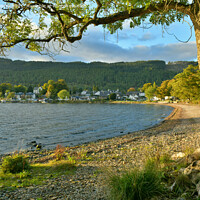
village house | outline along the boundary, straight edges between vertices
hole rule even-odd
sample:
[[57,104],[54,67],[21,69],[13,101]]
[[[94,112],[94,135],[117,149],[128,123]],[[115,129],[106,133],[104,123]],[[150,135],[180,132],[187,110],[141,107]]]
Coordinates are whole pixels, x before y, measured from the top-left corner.
[[33,93],[37,95],[38,94],[40,94],[40,92],[42,89],[42,87],[34,87],[33,89]]
[[29,92],[25,94],[25,98],[28,100],[31,100],[36,99],[36,94],[31,92]]
[[20,100],[25,98],[25,96],[23,92],[17,92],[19,93],[15,93],[15,96],[16,100]]

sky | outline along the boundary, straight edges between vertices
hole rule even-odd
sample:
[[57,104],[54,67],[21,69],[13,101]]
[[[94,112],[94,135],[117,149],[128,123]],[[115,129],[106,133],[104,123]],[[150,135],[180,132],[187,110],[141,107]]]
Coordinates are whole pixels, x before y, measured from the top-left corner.
[[[110,34],[101,27],[90,26],[81,41],[76,42],[68,45],[68,49],[69,53],[64,52],[60,52],[60,54],[53,57],[53,60],[51,57],[38,54],[38,53],[29,51],[19,46],[12,48],[7,57],[13,60],[38,61],[70,62],[78,61],[87,62],[92,62],[96,61],[112,63],[115,62],[131,62],[143,60],[163,60],[167,62],[172,61],[196,61],[197,57],[196,42],[194,30],[192,28],[192,37],[186,44],[185,42],[191,37],[191,29],[188,23],[177,22],[169,26],[168,31],[163,32],[162,26],[154,26],[149,29],[145,29],[138,27],[130,30],[128,21],[126,22],[123,30],[118,31],[118,34]],[[192,25],[189,19],[186,20]]]

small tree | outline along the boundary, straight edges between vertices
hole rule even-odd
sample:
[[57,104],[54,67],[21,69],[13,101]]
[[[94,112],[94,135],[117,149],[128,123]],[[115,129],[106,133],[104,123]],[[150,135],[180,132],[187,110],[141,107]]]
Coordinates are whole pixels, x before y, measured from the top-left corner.
[[170,80],[166,80],[162,82],[160,87],[157,88],[157,95],[158,97],[163,99],[165,96],[170,96],[171,94],[172,85],[170,84]]
[[156,88],[152,86],[148,87],[145,91],[145,95],[147,98],[149,102],[151,99],[152,99],[155,94],[156,90]]
[[145,92],[147,88],[148,88],[153,85],[151,84],[153,83],[145,83],[141,89],[140,88],[141,92]]
[[188,68],[184,69],[182,73],[177,74],[174,78],[174,80],[172,83],[172,95],[182,100],[199,100],[200,98],[200,71],[199,71],[197,66],[195,67],[191,65]]
[[127,92],[132,92],[136,91],[135,88],[132,87],[128,89]]
[[57,95],[59,98],[63,100],[67,97],[69,98],[69,96],[70,96],[68,91],[64,89],[60,91]]
[[98,86],[95,86],[94,84],[93,89],[94,92],[100,91],[99,90]]
[[8,97],[7,95],[7,99],[11,99],[15,97],[15,92],[9,92]]
[[16,93],[21,92],[26,93],[27,89],[25,86],[21,85],[15,85],[14,88],[14,90]]
[[3,172],[6,173],[18,173],[24,171],[22,170],[27,170],[31,167],[30,166],[27,160],[24,156],[20,155],[17,154],[17,155],[8,156],[3,159],[2,165],[1,167]]
[[109,95],[109,99],[112,100],[116,100],[116,93],[112,93]]
[[30,85],[27,90],[27,92],[33,92],[33,87]]

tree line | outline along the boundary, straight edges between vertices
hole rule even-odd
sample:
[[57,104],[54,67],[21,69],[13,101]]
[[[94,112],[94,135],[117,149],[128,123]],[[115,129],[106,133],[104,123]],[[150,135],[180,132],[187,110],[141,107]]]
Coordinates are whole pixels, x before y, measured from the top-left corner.
[[56,81],[59,79],[64,79],[67,83],[70,88],[83,89],[87,89],[91,91],[93,86],[97,86],[101,89],[120,89],[120,91],[126,91],[127,88],[133,87],[137,88],[142,87],[142,85],[148,82],[152,83],[155,82],[159,85],[165,80],[172,79],[175,75],[179,73],[190,64],[197,64],[194,62],[179,62],[166,64],[164,61],[145,61],[131,62],[109,63],[95,62],[91,63],[75,62],[68,63],[54,62],[37,62],[13,61],[8,59],[4,59],[0,58],[0,83],[4,83],[8,82],[14,85],[23,85],[27,87],[31,86],[35,86],[42,85],[50,80]]
[[[172,96],[177,99],[185,101],[194,102],[200,102],[200,72],[197,66],[190,65],[180,73],[176,74],[172,79],[164,80],[159,86],[156,82],[152,83],[146,83],[139,89],[141,92],[145,92],[145,95],[149,101],[155,96],[158,98],[163,99],[167,96]],[[58,79],[58,81],[50,80],[43,84],[39,96],[45,95],[48,98],[56,99],[58,96],[60,99],[64,99],[69,96],[77,93],[81,93],[82,89],[74,87],[70,88],[64,79]],[[2,83],[0,86],[0,97],[5,97],[9,98],[14,97],[14,93],[22,92],[23,93],[29,92],[33,92],[33,88],[31,85],[27,87],[23,85],[13,85],[10,83]],[[127,90],[128,92],[135,91],[135,88],[132,87]],[[99,90],[98,86],[93,86],[93,91]]]
[[[38,93],[37,96],[40,97],[43,95],[44,95],[48,98],[56,99],[58,97],[62,99],[65,99],[67,95],[69,98],[70,94],[69,87],[68,87],[66,82],[62,79],[60,79],[57,81],[50,80],[42,86],[42,90],[41,88],[39,95]],[[22,85],[13,85],[10,83],[4,83],[0,84],[0,98],[8,97],[6,98],[10,99],[8,98],[14,98],[16,92],[17,93],[24,93],[22,94],[29,93],[33,93],[33,87],[31,86],[27,87]]]

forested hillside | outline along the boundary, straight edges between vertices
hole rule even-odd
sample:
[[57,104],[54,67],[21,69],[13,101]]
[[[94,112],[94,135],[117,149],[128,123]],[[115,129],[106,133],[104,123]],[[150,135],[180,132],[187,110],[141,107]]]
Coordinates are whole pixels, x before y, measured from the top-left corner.
[[167,66],[164,61],[147,61],[111,63],[112,64],[107,63],[95,62],[91,63],[75,62],[68,63],[54,62],[36,62],[14,61],[7,59],[0,58],[0,83],[4,83],[8,82],[12,84],[20,84],[28,86],[31,85],[35,86],[36,85],[41,84],[41,85],[51,79],[55,81],[59,79],[64,79],[67,83],[69,87],[86,88],[92,88],[94,85],[99,87],[101,89],[125,89],[132,87],[139,88],[137,87],[142,87],[144,83],[152,82],[150,83],[156,82],[159,86],[163,80],[171,79],[178,73],[182,72],[183,68],[185,68],[190,64],[198,65],[194,62],[183,62],[169,63]]

